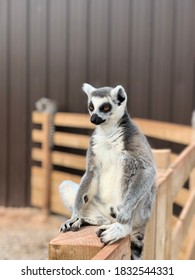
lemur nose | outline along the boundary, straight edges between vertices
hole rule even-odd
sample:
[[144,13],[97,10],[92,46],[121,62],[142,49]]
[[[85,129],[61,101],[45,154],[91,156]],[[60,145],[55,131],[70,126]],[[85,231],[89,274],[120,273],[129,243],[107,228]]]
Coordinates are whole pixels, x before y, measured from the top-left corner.
[[104,122],[106,120],[104,120],[96,114],[92,114],[91,119],[90,119],[93,124],[98,125]]

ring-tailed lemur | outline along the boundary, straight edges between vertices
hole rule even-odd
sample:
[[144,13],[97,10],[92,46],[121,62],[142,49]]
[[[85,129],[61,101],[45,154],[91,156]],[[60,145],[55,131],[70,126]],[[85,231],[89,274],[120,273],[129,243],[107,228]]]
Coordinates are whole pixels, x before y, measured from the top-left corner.
[[58,108],[57,103],[57,102],[48,98],[43,97],[36,101],[35,106],[36,110],[39,112],[45,112],[50,114],[51,115],[50,122],[50,140],[49,138],[50,148],[54,147],[53,146],[53,136],[55,129],[53,122],[53,117],[55,113],[56,113]]
[[142,253],[144,233],[146,224],[150,217],[153,203],[156,191],[155,182],[155,167],[150,147],[145,137],[140,131],[129,116],[126,108],[127,96],[123,87],[119,85],[114,88],[106,87],[96,89],[88,84],[83,84],[83,91],[88,95],[88,108],[91,118],[91,122],[95,124],[96,128],[91,138],[89,148],[87,154],[87,165],[85,174],[82,178],[79,186],[68,181],[64,181],[60,186],[60,192],[65,205],[71,208],[71,200],[76,199],[72,211],[72,217],[61,225],[61,231],[78,230],[82,224],[86,223],[94,225],[101,225],[96,232],[102,243],[110,244],[130,234],[131,234],[131,259],[140,259]]

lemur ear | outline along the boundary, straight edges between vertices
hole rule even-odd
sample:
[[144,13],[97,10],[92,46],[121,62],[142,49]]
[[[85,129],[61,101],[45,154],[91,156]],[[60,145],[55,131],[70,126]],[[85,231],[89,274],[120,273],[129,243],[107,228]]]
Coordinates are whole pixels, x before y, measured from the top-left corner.
[[89,96],[92,92],[96,90],[96,88],[95,88],[89,84],[85,83],[84,83],[82,87],[82,90]]
[[127,98],[127,97],[126,93],[124,89],[121,85],[116,86],[114,89],[112,89],[111,93],[118,102],[118,106],[120,106],[122,102],[123,103]]

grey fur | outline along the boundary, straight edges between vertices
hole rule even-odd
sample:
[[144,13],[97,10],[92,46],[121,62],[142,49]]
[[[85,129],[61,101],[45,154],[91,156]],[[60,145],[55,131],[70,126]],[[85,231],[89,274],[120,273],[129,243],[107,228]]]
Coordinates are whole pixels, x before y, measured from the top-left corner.
[[[114,89],[108,87],[97,89],[85,84],[83,88],[86,92],[88,96],[88,105],[92,100],[101,106],[101,100],[105,99],[112,104],[112,109],[110,113],[100,112],[99,108],[95,105],[93,112],[89,111],[91,115],[96,114],[105,121],[98,125],[91,138],[90,145],[87,154],[87,165],[85,174],[82,179],[76,197],[73,210],[72,217],[61,226],[61,231],[74,230],[78,230],[84,221],[94,225],[101,225],[97,233],[103,243],[110,244],[127,235],[135,232],[144,236],[145,227],[150,217],[155,196],[156,191],[155,182],[156,171],[150,147],[145,136],[141,132],[129,116],[126,108],[127,96],[122,86],[118,86]],[[118,172],[122,174],[120,181],[120,186],[116,185],[107,185],[106,188],[113,188],[114,193],[118,187],[122,196],[119,205],[113,204],[107,205],[106,201],[103,201],[104,197],[100,191],[105,191],[101,187],[101,176],[103,176],[106,154],[97,153],[105,143],[105,150],[112,155],[112,151],[119,157],[116,164],[120,163]],[[131,246],[137,250],[134,255],[132,251],[132,258],[141,258],[137,253],[142,251],[142,242],[137,242],[139,248],[133,245]],[[102,135],[105,136],[106,142],[100,142]],[[108,169],[108,172],[115,169]],[[114,173],[113,176],[119,176]]]
[[50,114],[50,137],[49,141],[50,147],[51,149],[53,146],[53,136],[55,129],[53,122],[53,118],[55,113],[56,113],[58,109],[57,102],[48,98],[43,97],[36,101],[35,106],[36,110],[39,112],[45,112]]

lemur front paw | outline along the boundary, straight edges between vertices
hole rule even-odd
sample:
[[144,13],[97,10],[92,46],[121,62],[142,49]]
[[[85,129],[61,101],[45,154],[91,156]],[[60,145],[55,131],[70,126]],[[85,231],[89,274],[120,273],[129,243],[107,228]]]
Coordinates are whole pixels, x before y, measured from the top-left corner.
[[100,237],[100,241],[105,244],[111,244],[126,236],[130,234],[131,230],[131,226],[126,224],[121,224],[117,222],[113,224],[100,226],[96,232],[97,236]]
[[75,231],[79,230],[81,225],[82,225],[83,221],[83,219],[77,216],[73,216],[75,217],[72,217],[66,221],[66,222],[61,225],[60,231],[64,232],[68,231],[72,230],[70,231]]
[[130,216],[129,211],[119,211],[118,215],[117,216],[117,221],[122,224],[127,224],[129,222],[130,218]]

